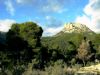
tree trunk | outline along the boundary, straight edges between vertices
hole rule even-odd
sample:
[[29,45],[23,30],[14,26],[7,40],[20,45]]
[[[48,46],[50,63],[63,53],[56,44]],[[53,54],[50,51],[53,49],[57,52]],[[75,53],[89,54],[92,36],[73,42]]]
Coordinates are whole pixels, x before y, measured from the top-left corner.
[[83,66],[85,66],[85,61],[83,59]]

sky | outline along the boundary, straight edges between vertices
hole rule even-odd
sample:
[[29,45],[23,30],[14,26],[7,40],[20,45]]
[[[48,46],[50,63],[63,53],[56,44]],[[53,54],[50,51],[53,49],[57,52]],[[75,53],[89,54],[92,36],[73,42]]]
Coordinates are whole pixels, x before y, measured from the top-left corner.
[[100,32],[100,0],[0,0],[0,31],[2,31],[6,32],[10,29],[12,24],[15,23],[21,23],[29,21],[35,22],[36,23],[43,28],[44,31],[43,36],[49,36],[54,35],[59,32],[59,31],[63,29],[65,23],[74,22],[81,23],[86,25],[92,30],[96,32]]

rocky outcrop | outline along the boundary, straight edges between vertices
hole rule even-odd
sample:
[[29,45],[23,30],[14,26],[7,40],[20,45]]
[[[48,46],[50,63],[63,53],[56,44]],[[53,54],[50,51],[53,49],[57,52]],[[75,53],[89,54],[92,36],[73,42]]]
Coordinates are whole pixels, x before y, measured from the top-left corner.
[[62,31],[66,33],[66,32],[69,33],[73,33],[71,32],[78,33],[84,32],[91,33],[95,33],[93,31],[89,29],[86,25],[78,23],[66,23],[64,26],[64,27]]
[[84,24],[76,23],[66,23],[65,25],[64,23],[64,28],[59,32],[54,36],[56,36],[63,35],[61,34],[68,33],[78,33],[91,34],[95,34],[95,32],[94,32],[85,25]]
[[87,67],[83,67],[79,69],[76,73],[76,75],[100,75],[100,64],[96,64],[98,65],[94,65]]

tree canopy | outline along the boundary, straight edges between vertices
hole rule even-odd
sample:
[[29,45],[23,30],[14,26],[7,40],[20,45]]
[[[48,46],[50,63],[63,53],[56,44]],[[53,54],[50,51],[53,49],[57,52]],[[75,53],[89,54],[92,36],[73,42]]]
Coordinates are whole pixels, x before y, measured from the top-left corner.
[[19,62],[24,61],[22,62],[27,61],[29,60],[30,62],[30,58],[31,60],[34,56],[34,52],[35,53],[38,47],[41,47],[40,38],[41,40],[42,32],[43,32],[42,28],[35,23],[33,22],[24,22],[26,23],[22,23],[18,24],[18,23],[12,25],[11,29],[7,32],[6,37],[7,45],[9,53],[7,54],[11,55],[12,59],[11,57],[12,61],[14,58],[17,62],[17,60],[21,61]]

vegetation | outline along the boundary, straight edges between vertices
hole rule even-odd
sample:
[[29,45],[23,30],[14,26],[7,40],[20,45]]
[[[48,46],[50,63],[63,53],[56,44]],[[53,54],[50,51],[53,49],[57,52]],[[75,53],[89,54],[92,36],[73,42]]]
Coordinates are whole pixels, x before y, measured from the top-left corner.
[[30,22],[24,22],[26,23],[17,24],[17,23],[12,25],[11,29],[6,33],[1,32],[0,35],[0,75],[74,75],[74,74],[79,68],[83,66],[90,65],[91,63],[95,64],[95,63],[99,62],[100,58],[100,34],[76,33],[69,33],[71,34],[66,33],[62,33],[62,35],[50,37],[41,37],[43,32],[42,28],[37,25],[36,23]]

